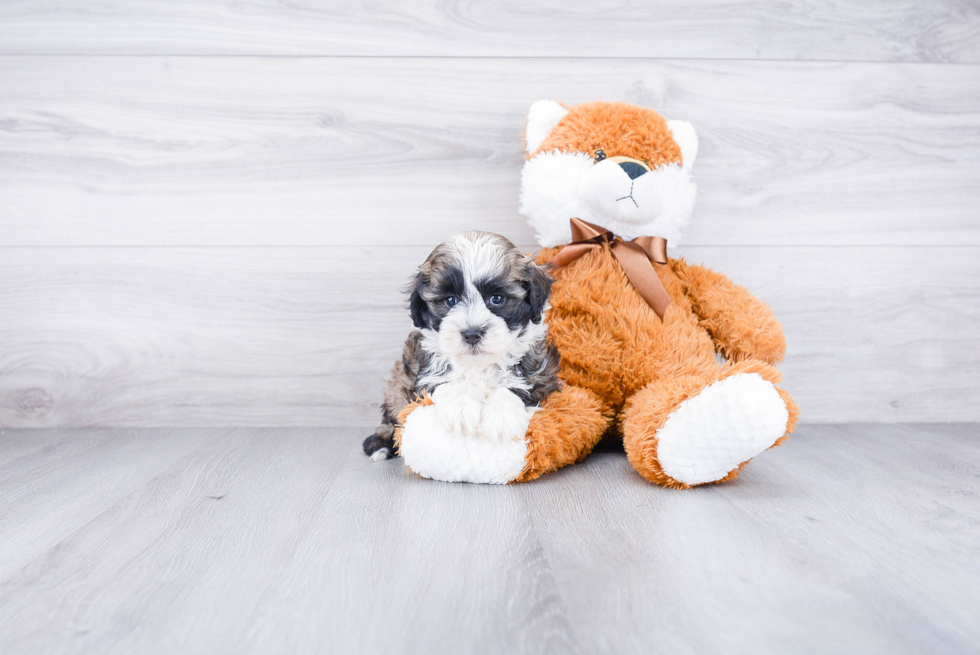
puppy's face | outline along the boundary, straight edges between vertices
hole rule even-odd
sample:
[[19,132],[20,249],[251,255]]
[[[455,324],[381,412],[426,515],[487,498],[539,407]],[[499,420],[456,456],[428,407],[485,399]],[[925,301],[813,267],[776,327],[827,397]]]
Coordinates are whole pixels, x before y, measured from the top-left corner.
[[410,302],[411,316],[416,327],[436,333],[439,352],[459,367],[484,366],[496,362],[513,350],[528,324],[541,322],[552,281],[543,268],[524,255],[508,240],[498,235],[484,232],[468,232],[457,236],[436,248],[420,268],[412,287]]

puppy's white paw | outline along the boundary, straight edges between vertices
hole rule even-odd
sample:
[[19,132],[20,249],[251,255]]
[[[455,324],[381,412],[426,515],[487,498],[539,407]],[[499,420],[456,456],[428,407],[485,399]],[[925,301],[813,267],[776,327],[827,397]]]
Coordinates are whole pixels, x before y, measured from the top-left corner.
[[488,397],[483,407],[481,429],[482,434],[489,439],[499,441],[515,441],[524,439],[526,434],[531,415],[520,398],[510,390],[503,388],[498,388]]
[[373,453],[370,457],[375,462],[387,460],[390,456],[390,452],[388,448],[380,448]]
[[449,431],[458,434],[472,435],[478,433],[481,420],[481,411],[485,397],[484,393],[478,388],[473,385],[462,383],[446,383],[436,388],[431,395],[433,400],[440,423]]

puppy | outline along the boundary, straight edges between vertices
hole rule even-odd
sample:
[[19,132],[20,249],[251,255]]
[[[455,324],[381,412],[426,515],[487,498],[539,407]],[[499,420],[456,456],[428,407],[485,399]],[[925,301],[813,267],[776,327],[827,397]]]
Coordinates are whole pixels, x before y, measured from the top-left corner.
[[477,231],[463,233],[438,246],[423,263],[411,285],[409,307],[415,328],[406,341],[401,361],[396,363],[390,380],[386,383],[381,425],[363,444],[364,452],[377,462],[393,456],[396,418],[401,410],[425,390],[433,399],[440,422],[451,432],[501,441],[523,439],[532,412],[553,391],[559,388],[557,350],[547,342],[547,323],[543,320],[552,281],[545,269],[500,235]]

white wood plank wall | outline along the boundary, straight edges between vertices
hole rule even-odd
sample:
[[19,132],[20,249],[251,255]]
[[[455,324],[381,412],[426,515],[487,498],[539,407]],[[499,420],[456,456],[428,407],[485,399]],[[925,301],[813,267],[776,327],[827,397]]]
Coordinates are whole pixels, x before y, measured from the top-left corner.
[[399,3],[388,11],[374,3],[72,2],[0,2],[0,426],[369,425],[375,421],[381,381],[410,326],[398,289],[432,246],[456,231],[477,228],[499,231],[532,250],[533,236],[516,211],[523,113],[536,98],[630,100],[695,123],[703,142],[695,174],[700,193],[688,239],[678,253],[724,271],[774,305],[788,333],[791,351],[781,368],[808,421],[980,421],[980,5],[974,2],[681,2],[626,3],[520,2]]

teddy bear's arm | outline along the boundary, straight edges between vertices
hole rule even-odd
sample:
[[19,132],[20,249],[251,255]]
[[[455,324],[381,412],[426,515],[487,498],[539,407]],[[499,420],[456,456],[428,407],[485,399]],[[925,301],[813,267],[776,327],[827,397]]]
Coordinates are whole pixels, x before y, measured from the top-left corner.
[[611,422],[611,417],[599,397],[589,390],[571,385],[565,385],[563,389],[551,393],[531,418],[526,436],[527,452],[524,468],[514,482],[525,482],[535,479],[544,474],[581,461],[589,454],[602,437]]
[[401,446],[402,434],[407,417],[417,408],[432,405],[433,401],[426,391],[424,391],[412,401],[402,408],[395,418],[395,425],[393,433],[393,442],[397,452],[399,452]]
[[718,351],[732,362],[752,357],[774,365],[784,357],[786,345],[784,333],[772,310],[743,287],[736,284],[724,275],[703,266],[689,264],[679,259],[672,262],[674,270],[684,283],[686,293],[699,320],[700,325],[710,333]]

